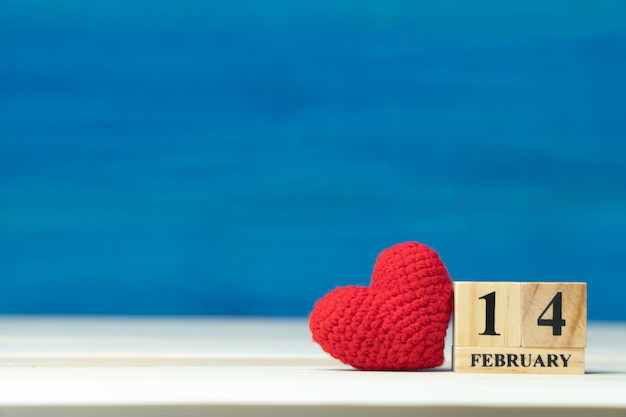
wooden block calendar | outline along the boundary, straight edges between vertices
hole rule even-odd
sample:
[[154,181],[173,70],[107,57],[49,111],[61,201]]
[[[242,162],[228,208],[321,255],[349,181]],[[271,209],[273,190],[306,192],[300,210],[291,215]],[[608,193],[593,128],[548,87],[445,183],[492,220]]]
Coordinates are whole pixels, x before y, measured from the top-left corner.
[[584,350],[586,346],[586,283],[565,283],[471,282],[455,282],[454,290],[453,370],[457,372],[488,373],[531,373],[584,374]]

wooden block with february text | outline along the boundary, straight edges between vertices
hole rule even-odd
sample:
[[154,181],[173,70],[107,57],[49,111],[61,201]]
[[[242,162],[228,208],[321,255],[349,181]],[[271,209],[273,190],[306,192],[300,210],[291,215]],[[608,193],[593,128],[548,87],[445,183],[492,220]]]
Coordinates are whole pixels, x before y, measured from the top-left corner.
[[509,282],[454,282],[454,329],[453,345],[458,346],[521,346],[521,312],[521,284]]
[[536,282],[536,283],[522,283],[522,347],[561,347],[584,348],[586,344],[586,327],[587,323],[586,298],[586,283],[552,283]]
[[548,347],[540,348],[512,347],[455,347],[453,349],[453,368],[454,372],[478,373],[505,373],[534,374],[538,373],[547,374],[584,374],[584,348],[552,348]]

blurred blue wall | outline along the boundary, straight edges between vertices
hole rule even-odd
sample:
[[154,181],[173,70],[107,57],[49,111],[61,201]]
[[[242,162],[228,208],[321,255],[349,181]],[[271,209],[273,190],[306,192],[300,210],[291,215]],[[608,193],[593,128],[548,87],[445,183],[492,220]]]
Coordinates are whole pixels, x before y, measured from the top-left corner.
[[305,315],[324,293],[337,285],[367,284],[377,252],[397,242],[416,239],[437,249],[456,280],[583,280],[589,283],[589,319],[626,320],[623,298],[626,291],[626,2],[544,2],[367,0],[299,2],[292,1],[0,0],[0,313],[205,314]]

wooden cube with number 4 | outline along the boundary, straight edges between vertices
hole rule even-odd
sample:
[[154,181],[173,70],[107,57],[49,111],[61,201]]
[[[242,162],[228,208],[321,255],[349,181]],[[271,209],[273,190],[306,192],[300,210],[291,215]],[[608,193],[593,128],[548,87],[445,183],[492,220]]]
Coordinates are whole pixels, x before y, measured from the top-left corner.
[[456,282],[455,287],[455,298],[453,348],[453,367],[455,371],[462,372],[537,373],[584,373],[584,348],[586,344],[586,283],[540,283],[496,282]]
[[522,347],[563,347],[582,348],[586,347],[586,326],[587,322],[586,299],[586,283],[542,283],[522,283]]

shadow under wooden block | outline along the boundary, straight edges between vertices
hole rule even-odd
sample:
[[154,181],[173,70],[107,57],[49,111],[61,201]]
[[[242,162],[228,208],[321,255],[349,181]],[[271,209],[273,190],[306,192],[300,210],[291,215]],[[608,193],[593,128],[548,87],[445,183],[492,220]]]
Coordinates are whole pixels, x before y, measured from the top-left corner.
[[477,373],[506,373],[529,374],[584,374],[584,348],[557,348],[493,347],[453,347],[453,368],[454,372]]
[[522,283],[522,347],[563,347],[584,348],[586,344],[587,313],[586,304],[586,283],[553,283],[537,282],[537,283]]
[[454,316],[453,345],[458,346],[521,346],[521,284],[509,282],[454,282]]

